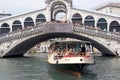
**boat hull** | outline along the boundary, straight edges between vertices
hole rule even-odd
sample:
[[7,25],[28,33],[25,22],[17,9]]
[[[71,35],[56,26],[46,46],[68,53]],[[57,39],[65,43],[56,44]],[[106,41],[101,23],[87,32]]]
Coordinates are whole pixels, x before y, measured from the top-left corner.
[[51,67],[57,70],[65,72],[72,74],[76,76],[80,76],[80,75],[83,71],[83,70],[86,65],[87,64],[50,64]]

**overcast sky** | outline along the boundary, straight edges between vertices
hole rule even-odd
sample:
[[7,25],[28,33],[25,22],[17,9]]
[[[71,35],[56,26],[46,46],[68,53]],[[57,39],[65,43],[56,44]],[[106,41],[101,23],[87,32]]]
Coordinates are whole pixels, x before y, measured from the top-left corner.
[[[0,0],[0,12],[10,13],[14,15],[28,12],[38,10],[46,7],[45,2],[45,0]],[[120,2],[120,0],[73,0],[73,6],[77,8],[88,9],[94,9],[96,7],[109,2]]]

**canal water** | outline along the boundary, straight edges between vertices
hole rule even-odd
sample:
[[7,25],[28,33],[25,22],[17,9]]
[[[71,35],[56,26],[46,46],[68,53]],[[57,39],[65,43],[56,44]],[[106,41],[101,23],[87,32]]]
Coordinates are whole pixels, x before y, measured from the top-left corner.
[[0,80],[120,80],[120,58],[106,57],[95,57],[96,64],[95,65],[91,65],[85,68],[84,73],[81,77],[77,77],[66,73],[57,71],[52,68],[47,64],[46,59],[47,58],[46,54],[38,54],[40,55],[36,55],[36,57],[30,57],[14,58],[10,58],[0,59]]

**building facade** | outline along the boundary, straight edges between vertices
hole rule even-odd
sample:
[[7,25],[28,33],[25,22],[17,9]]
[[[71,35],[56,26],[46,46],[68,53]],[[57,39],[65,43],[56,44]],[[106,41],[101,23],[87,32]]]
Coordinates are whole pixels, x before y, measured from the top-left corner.
[[109,4],[105,4],[100,6],[96,8],[96,10],[104,13],[108,13],[118,15],[120,16],[120,3],[107,3]]
[[3,18],[7,17],[12,16],[12,14],[6,13],[0,13],[0,19]]

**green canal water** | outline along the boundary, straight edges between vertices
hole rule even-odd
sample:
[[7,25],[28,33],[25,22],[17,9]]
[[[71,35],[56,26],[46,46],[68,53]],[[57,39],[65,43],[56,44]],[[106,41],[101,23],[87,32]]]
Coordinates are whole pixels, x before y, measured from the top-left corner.
[[36,55],[36,57],[30,57],[14,58],[10,58],[0,59],[0,80],[120,80],[120,58],[106,57],[95,57],[96,64],[95,65],[91,65],[85,68],[84,73],[81,77],[77,77],[69,74],[57,71],[52,68],[48,65],[46,61],[47,56],[44,54],[38,54],[40,55]]

